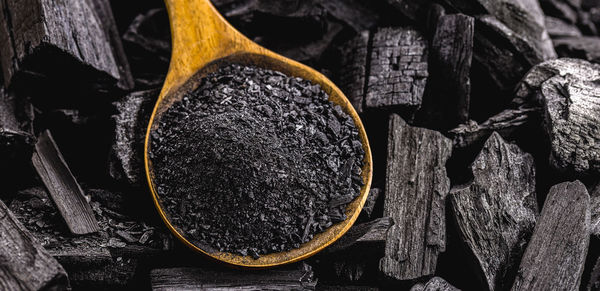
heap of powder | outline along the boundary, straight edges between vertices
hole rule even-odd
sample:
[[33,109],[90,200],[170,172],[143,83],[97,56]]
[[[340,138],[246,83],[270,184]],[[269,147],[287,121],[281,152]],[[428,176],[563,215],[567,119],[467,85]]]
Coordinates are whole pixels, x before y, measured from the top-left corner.
[[328,101],[328,96],[320,87],[300,78],[293,78],[276,71],[237,65],[228,65],[202,79],[197,89],[188,93],[165,112],[151,136],[150,158],[153,166],[159,200],[170,221],[184,237],[199,247],[211,251],[222,251],[257,257],[262,254],[285,251],[298,247],[333,224],[345,220],[345,206],[359,195],[362,184],[361,172],[364,154],[356,126],[350,116]]

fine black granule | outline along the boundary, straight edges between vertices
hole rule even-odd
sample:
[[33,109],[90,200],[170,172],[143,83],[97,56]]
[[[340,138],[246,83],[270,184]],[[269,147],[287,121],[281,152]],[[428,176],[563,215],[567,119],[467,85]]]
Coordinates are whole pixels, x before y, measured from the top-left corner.
[[257,257],[261,254],[290,250],[309,240],[317,233],[346,218],[344,212],[346,205],[359,195],[362,184],[361,172],[364,153],[354,121],[341,108],[328,101],[328,96],[320,87],[300,78],[293,78],[276,71],[237,65],[228,65],[202,79],[197,89],[184,95],[181,101],[174,103],[161,117],[157,129],[151,133],[151,156],[159,198],[170,221],[191,242],[205,249],[222,251]]

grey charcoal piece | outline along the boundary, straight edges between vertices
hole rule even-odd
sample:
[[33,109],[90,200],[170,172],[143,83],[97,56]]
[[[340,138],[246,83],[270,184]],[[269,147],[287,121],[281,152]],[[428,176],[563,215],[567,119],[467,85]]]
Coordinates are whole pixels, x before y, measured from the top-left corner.
[[453,286],[442,278],[438,277],[434,277],[425,283],[420,283],[413,286],[410,290],[411,291],[459,291],[461,290]]
[[386,276],[399,280],[408,280],[434,274],[436,267],[438,254],[445,251],[446,243],[445,210],[445,198],[449,191],[450,182],[447,176],[445,165],[452,152],[452,142],[438,132],[422,128],[411,127],[398,115],[394,114],[390,117],[388,141],[388,153],[384,208],[384,216],[392,217],[394,224],[387,233],[385,249],[385,255],[380,261],[380,269]]
[[366,106],[371,108],[392,107],[400,107],[412,111],[417,110],[421,105],[428,74],[427,55],[427,41],[419,31],[411,28],[389,28],[381,28],[374,34],[372,44],[371,62],[366,95]]
[[556,185],[551,188],[539,217],[533,234],[521,261],[517,275],[512,290],[578,290],[586,259],[590,237],[590,199],[586,187],[579,181],[567,182]]
[[505,290],[512,280],[507,274],[519,261],[535,225],[537,210],[535,187],[535,169],[533,157],[516,146],[503,140],[498,133],[493,133],[486,142],[483,148],[471,166],[474,178],[472,182],[464,187],[452,190],[449,198],[452,210],[452,216],[456,223],[459,235],[475,258],[474,264],[479,270],[485,281],[488,290]]

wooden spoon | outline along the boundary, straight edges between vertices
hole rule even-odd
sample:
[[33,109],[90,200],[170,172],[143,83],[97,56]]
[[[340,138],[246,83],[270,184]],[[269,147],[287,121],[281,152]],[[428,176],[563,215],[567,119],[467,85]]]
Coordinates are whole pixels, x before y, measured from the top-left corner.
[[[146,174],[155,205],[162,219],[173,234],[187,246],[220,261],[239,266],[264,268],[298,261],[315,254],[342,236],[352,225],[359,215],[368,195],[372,176],[372,161],[370,148],[362,122],[350,103],[341,91],[328,79],[320,73],[304,65],[270,51],[249,40],[229,24],[212,5],[209,0],[165,0],[170,21],[172,40],[172,54],[169,70],[161,92],[151,117],[146,134],[144,155]],[[162,114],[175,102],[181,99],[185,93],[195,89],[202,77],[209,73],[216,71],[219,67],[231,63],[249,65],[279,71],[290,76],[299,77],[320,85],[329,96],[330,101],[342,107],[344,111],[352,117],[358,129],[365,154],[362,176],[364,183],[360,195],[348,205],[346,211],[347,219],[332,226],[299,247],[288,251],[264,255],[257,259],[224,252],[212,252],[201,248],[191,243],[171,224],[163,210],[155,185],[152,164],[148,156],[150,149],[150,132],[157,127]]]

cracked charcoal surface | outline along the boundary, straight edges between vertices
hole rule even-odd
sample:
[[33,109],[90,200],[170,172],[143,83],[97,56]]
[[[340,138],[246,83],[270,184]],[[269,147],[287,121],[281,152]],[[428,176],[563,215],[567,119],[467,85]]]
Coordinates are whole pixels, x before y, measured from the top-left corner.
[[344,212],[346,205],[359,194],[362,184],[361,171],[364,154],[354,122],[341,108],[330,103],[327,95],[319,86],[298,78],[291,78],[279,72],[235,65],[229,65],[203,79],[197,89],[188,93],[165,112],[151,138],[151,158],[156,177],[157,188],[163,207],[173,224],[192,242],[208,249],[235,253],[257,257],[262,254],[284,251],[297,247],[333,224],[346,218]]

